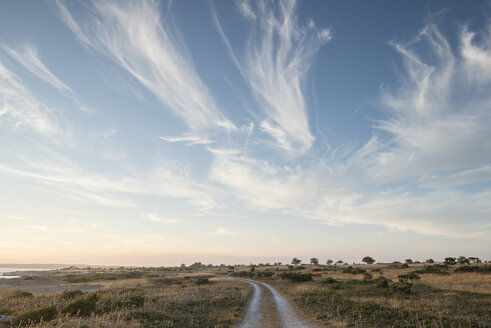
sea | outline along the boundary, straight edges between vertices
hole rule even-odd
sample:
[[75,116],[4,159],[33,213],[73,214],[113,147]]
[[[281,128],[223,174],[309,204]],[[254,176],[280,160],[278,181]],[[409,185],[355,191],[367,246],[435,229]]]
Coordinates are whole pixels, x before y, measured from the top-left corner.
[[27,271],[45,271],[50,269],[28,268],[16,268],[0,267],[0,279],[11,279],[18,278],[21,276],[16,275],[8,274],[12,272]]

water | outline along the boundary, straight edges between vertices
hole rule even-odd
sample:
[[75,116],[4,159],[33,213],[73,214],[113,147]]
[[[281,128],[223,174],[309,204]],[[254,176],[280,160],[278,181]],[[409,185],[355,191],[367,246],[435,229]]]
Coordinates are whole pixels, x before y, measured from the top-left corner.
[[12,275],[7,273],[13,272],[24,271],[45,271],[50,269],[45,269],[25,268],[8,268],[0,267],[0,279],[12,279],[21,277],[18,275]]

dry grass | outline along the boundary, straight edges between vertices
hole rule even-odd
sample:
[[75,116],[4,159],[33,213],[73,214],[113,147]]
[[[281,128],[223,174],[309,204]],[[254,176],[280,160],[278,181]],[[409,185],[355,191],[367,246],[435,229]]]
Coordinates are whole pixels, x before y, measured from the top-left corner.
[[[28,325],[30,327],[149,327],[233,327],[240,321],[251,290],[250,285],[236,279],[212,278],[208,275],[192,273],[186,274],[175,272],[171,273],[147,272],[139,278],[125,279],[128,271],[111,272],[111,275],[121,275],[122,279],[105,280],[106,276],[101,279],[100,272],[70,272],[69,275],[76,280],[81,277],[85,279],[97,278],[84,284],[76,283],[77,287],[97,283],[102,288],[95,292],[89,292],[75,299],[64,299],[61,293],[55,293],[48,295],[40,295],[16,297],[13,291],[7,290],[0,291],[0,315],[7,315],[15,317],[30,310],[55,305],[59,313],[55,320]],[[98,295],[97,308],[90,316],[82,316],[63,314],[63,309],[70,303],[74,302],[78,299],[85,299],[94,294]],[[144,297],[144,304],[131,303],[132,297]],[[61,284],[69,288],[72,284]],[[38,280],[38,284],[43,284],[43,280]]]

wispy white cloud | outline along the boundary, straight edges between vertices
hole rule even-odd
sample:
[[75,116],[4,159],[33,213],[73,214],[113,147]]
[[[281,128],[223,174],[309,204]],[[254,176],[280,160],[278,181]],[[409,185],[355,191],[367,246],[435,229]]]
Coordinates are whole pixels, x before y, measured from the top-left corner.
[[[389,179],[393,180],[441,171],[450,172],[483,165],[491,162],[491,145],[489,141],[489,132],[491,128],[491,113],[488,109],[491,105],[491,98],[488,84],[482,80],[469,81],[469,77],[474,75],[460,55],[453,52],[447,39],[441,34],[436,26],[429,24],[410,42],[391,42],[402,57],[404,68],[400,75],[402,84],[395,92],[384,88],[381,100],[389,118],[379,122],[375,127],[389,133],[391,146],[374,153],[373,158],[375,163],[370,173],[384,180]],[[423,56],[421,49],[430,53],[432,57]],[[462,38],[467,38],[465,33]],[[466,56],[464,51],[461,56]]]
[[14,129],[21,130],[26,128],[42,135],[51,136],[61,133],[60,123],[58,118],[50,107],[38,100],[24,85],[22,81],[19,77],[9,70],[0,62],[0,122],[9,126]]
[[212,95],[197,73],[190,55],[177,35],[169,17],[164,21],[161,16],[161,7],[157,1],[145,1],[93,2],[90,7],[91,11],[89,16],[79,22],[71,14],[63,2],[57,1],[57,11],[61,18],[83,44],[97,52],[102,53],[126,71],[151,92],[158,99],[182,119],[186,122],[191,129],[199,130],[220,127],[226,130],[235,130],[235,125],[224,117],[218,108]]
[[158,214],[152,213],[150,213],[145,216],[148,220],[165,224],[174,224],[182,222],[182,220],[174,218],[170,218],[159,216]]
[[310,149],[315,139],[310,131],[309,126],[307,103],[304,96],[305,78],[314,57],[320,47],[332,38],[332,34],[329,29],[318,29],[311,19],[304,25],[299,24],[296,14],[296,1],[290,0],[281,2],[276,5],[264,2],[260,2],[253,8],[248,1],[237,1],[238,8],[245,18],[251,21],[254,26],[253,33],[245,47],[243,59],[238,59],[215,14],[215,22],[236,64],[249,86],[258,105],[258,110],[262,117],[259,127],[274,139],[276,147],[283,149],[291,156],[298,156]]
[[445,175],[424,177],[421,182],[421,185],[425,187],[431,187],[435,188],[440,187],[449,187],[467,184],[477,182],[491,181],[491,165],[485,165],[485,166],[474,168],[451,174]]
[[488,24],[486,33],[482,37],[481,44],[476,44],[475,41],[476,33],[472,31],[466,26],[462,28],[460,39],[462,56],[464,60],[465,70],[468,78],[472,81],[479,83],[487,83],[491,82],[491,24]]
[[73,90],[71,89],[56,77],[45,65],[42,61],[37,49],[31,44],[27,43],[17,49],[10,47],[3,43],[0,43],[0,48],[4,51],[11,57],[20,64],[26,69],[39,78],[50,84],[57,89],[64,93],[74,94]]
[[229,229],[225,228],[222,227],[213,232],[208,233],[209,235],[213,235],[230,236],[234,236],[241,235],[241,233],[236,232],[228,230]]
[[20,177],[50,187],[65,198],[93,202],[108,206],[123,207],[132,207],[136,206],[133,200],[127,198],[131,195],[155,195],[163,197],[179,198],[188,200],[191,204],[202,210],[207,210],[216,206],[216,202],[209,194],[207,187],[193,181],[185,169],[174,168],[170,165],[163,165],[158,168],[144,174],[131,174],[106,175],[89,172],[78,167],[70,161],[58,155],[61,159],[61,164],[55,163],[45,157],[41,157],[42,162],[33,158],[25,158],[16,167],[0,163],[0,174]]
[[184,134],[180,136],[164,136],[158,137],[163,140],[171,143],[182,142],[186,143],[188,145],[202,145],[211,144],[215,142],[216,141],[196,135],[188,134]]

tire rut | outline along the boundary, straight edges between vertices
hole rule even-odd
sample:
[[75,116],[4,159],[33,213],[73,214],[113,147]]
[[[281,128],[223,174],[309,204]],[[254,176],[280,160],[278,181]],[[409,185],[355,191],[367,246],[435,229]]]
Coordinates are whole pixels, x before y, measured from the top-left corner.
[[243,321],[238,327],[241,328],[313,328],[313,326],[306,323],[299,317],[297,315],[289,303],[278,291],[268,284],[247,279],[241,279],[244,281],[252,285],[254,289],[252,298]]

